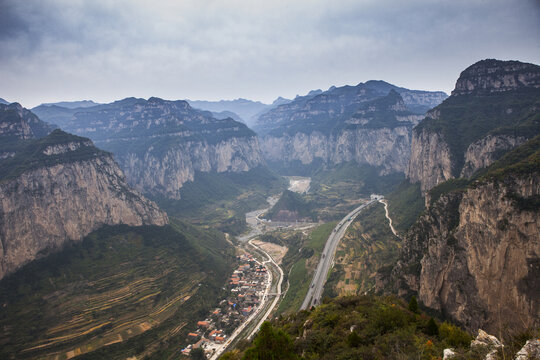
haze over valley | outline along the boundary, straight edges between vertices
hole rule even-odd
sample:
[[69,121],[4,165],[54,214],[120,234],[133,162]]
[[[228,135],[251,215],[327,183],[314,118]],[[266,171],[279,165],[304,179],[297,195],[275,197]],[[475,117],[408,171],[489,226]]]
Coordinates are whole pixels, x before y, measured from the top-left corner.
[[534,2],[474,2],[439,5],[414,0],[408,7],[392,1],[386,6],[373,1],[334,4],[313,2],[206,4],[168,2],[120,4],[53,1],[22,3],[8,0],[0,5],[0,76],[0,244],[0,358],[17,359],[540,359],[540,90],[539,5]]

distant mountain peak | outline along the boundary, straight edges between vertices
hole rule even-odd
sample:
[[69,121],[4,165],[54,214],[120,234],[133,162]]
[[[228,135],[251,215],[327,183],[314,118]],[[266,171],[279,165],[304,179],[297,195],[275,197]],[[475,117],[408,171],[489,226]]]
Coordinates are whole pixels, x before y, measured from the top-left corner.
[[40,120],[35,114],[21,106],[20,104],[15,102],[7,105],[3,104],[0,104],[0,138],[7,138],[30,139],[40,138],[45,136],[53,129],[48,124]]
[[80,101],[66,101],[51,103],[44,103],[40,105],[51,107],[49,106],[57,106],[62,107],[67,109],[86,108],[96,106],[101,104],[95,102],[91,100],[82,100]]
[[482,95],[526,88],[540,88],[540,66],[533,64],[516,61],[505,61],[493,59],[488,59],[479,61],[465,69],[457,80],[455,88],[451,95],[482,94]]

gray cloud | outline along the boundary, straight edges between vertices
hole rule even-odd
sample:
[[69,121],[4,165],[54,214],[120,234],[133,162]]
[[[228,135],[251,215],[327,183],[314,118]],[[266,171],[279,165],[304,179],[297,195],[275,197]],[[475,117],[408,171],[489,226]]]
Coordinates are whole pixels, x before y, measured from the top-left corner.
[[451,90],[460,71],[477,60],[490,57],[540,63],[540,6],[538,1],[480,0],[441,2],[426,0],[397,1],[347,0],[336,2],[321,0],[274,1],[218,0],[153,1],[133,0],[114,1],[32,0],[0,0],[0,96],[30,106],[43,102],[70,99],[90,99],[108,101],[127,96],[210,99],[244,97],[268,101],[280,95],[289,97],[316,88],[326,88],[332,85],[354,84],[371,79],[381,79],[410,88]]

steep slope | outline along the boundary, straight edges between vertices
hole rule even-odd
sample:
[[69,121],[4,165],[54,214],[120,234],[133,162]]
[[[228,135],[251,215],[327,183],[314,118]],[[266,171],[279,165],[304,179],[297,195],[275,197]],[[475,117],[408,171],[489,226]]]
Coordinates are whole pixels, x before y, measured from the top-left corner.
[[196,172],[245,172],[261,164],[258,140],[253,132],[244,125],[229,118],[221,120],[213,118],[209,112],[194,110],[186,101],[166,101],[158,98],[142,99],[129,98],[109,104],[101,105],[78,111],[68,118],[57,118],[56,123],[67,131],[91,138],[99,147],[114,153],[130,184],[142,192],[176,199],[180,199],[180,188],[188,181],[193,181]]
[[[540,284],[538,280],[540,256],[540,135],[504,156],[479,175],[468,185],[462,182],[444,183],[433,189],[431,198],[433,203],[411,228],[405,237],[400,261],[392,272],[390,288],[404,297],[416,292],[425,306],[436,310],[472,330],[482,328],[502,336],[512,332],[540,326]],[[384,288],[382,281],[378,288]]]
[[413,129],[411,155],[407,176],[412,183],[419,182],[424,193],[438,184],[448,179],[460,177],[469,177],[482,168],[488,166],[509,150],[540,133],[540,66],[516,61],[483,60],[476,63],[462,72],[450,97],[429,112],[424,120]]
[[351,296],[330,300],[310,311],[302,311],[264,324],[249,348],[230,352],[224,358],[230,360],[279,359],[319,359],[323,360],[336,359],[439,359],[445,348],[452,347],[457,352],[455,359],[481,359],[488,351],[476,352],[469,351],[471,336],[457,327],[448,323],[439,323],[424,314],[410,310],[401,300],[392,297],[358,296]]
[[47,131],[47,125],[19,105],[12,104],[2,110],[0,128],[5,130],[0,136],[3,145],[8,144],[13,146],[3,150],[13,154],[0,161],[0,278],[26,263],[51,251],[59,250],[67,241],[77,241],[90,232],[106,224],[112,225],[117,224],[139,225],[148,224],[164,225],[168,222],[167,217],[154,203],[147,200],[128,186],[121,171],[113,159],[111,154],[95,148],[89,139],[82,138],[57,130],[37,140],[37,135]]
[[74,357],[90,359],[124,359],[135,356],[148,359],[179,358],[182,345],[186,345],[187,333],[196,323],[200,316],[216,306],[227,277],[231,273],[234,260],[234,250],[222,234],[209,230],[198,229],[183,223],[173,221],[172,225],[134,227],[125,225],[105,226],[89,234],[80,242],[70,243],[59,252],[30,263],[0,281],[0,328],[0,358],[5,359],[66,359]]
[[[23,140],[38,138],[45,136],[52,130],[51,126],[41,120],[34,114],[17,103],[10,104],[0,104],[0,136],[3,140],[1,146],[12,146],[14,141]],[[7,141],[11,144],[6,145]]]
[[[261,149],[265,158],[276,166],[292,167],[320,163],[332,165],[354,160],[358,164],[368,164],[379,168],[381,174],[405,171],[409,156],[411,128],[423,117],[410,110],[409,106],[417,108],[423,104],[430,104],[444,99],[445,93],[418,92],[396,87],[381,81],[372,81],[355,86],[333,87],[327,91],[302,97],[298,97],[290,103],[282,105],[260,116],[255,129],[261,136]],[[404,96],[408,99],[408,104],[404,100]]]

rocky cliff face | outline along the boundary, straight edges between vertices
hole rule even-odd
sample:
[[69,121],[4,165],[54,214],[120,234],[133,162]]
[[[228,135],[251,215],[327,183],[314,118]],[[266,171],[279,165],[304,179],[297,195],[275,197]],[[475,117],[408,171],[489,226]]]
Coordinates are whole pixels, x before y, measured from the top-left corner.
[[52,129],[48,124],[42,121],[34,114],[17,103],[10,104],[0,104],[0,136],[5,141],[15,138],[16,139],[31,139],[43,137],[49,133]]
[[[392,272],[393,290],[402,296],[416,293],[423,304],[466,326],[470,330],[485,328],[500,335],[508,328],[513,331],[540,326],[540,283],[538,276],[540,269],[540,176],[539,170],[540,140],[536,137],[536,153],[517,165],[513,164],[504,170],[496,170],[460,191],[443,194],[411,228],[405,237],[400,261]],[[513,152],[503,159],[515,159],[517,153]],[[518,150],[531,146],[529,142]],[[385,287],[379,282],[379,288]]]
[[110,154],[95,148],[89,139],[77,137],[58,130],[38,140],[35,129],[46,131],[47,126],[34,115],[16,104],[15,109],[4,109],[8,114],[0,112],[0,128],[5,130],[0,136],[0,142],[14,154],[0,160],[0,279],[22,265],[51,251],[59,249],[68,241],[76,241],[103,225],[127,224],[136,226],[146,224],[165,225],[168,221],[167,216],[153,203],[143,197],[128,186],[122,173]]
[[540,66],[512,61],[485,60],[472,65],[461,73],[451,97],[429,112],[424,120],[413,130],[411,156],[407,172],[407,176],[411,182],[420,182],[424,192],[449,179],[459,177],[470,177],[477,171],[491,164],[509,150],[540,133],[540,119],[537,114],[540,107]]
[[[477,171],[490,165],[498,159],[501,153],[504,153],[522,144],[526,141],[526,138],[522,136],[498,135],[488,135],[469,145],[464,157],[465,163],[461,172],[460,177],[470,178]],[[450,178],[450,174],[444,178]],[[439,182],[435,182],[432,187]]]
[[195,171],[206,172],[242,172],[247,171],[259,165],[262,161],[259,151],[258,139],[254,137],[244,138],[230,138],[215,144],[197,141],[190,141],[172,146],[161,153],[156,153],[150,149],[141,155],[131,152],[118,157],[129,181],[138,189],[146,193],[155,194],[160,194],[173,199],[180,199],[180,190],[183,184],[189,181],[194,181]]
[[367,164],[381,168],[380,174],[384,175],[394,172],[405,172],[410,151],[410,127],[402,126],[391,129],[387,128],[377,129],[358,129],[344,130],[337,134],[327,135],[317,131],[310,134],[297,133],[293,136],[287,135],[279,137],[267,136],[261,140],[261,150],[265,157],[270,161],[289,163],[297,159],[303,164],[312,164],[317,158],[328,164],[338,164],[344,162],[354,161],[360,164]]
[[180,199],[180,189],[185,182],[193,180],[196,171],[237,172],[247,171],[261,164],[262,160],[258,141],[254,133],[243,124],[229,118],[221,120],[213,118],[210,113],[193,109],[186,101],[166,101],[158,98],[142,99],[129,98],[111,104],[101,105],[77,112],[68,119],[58,118],[58,125],[67,130],[76,134],[90,137],[99,147],[113,152],[130,183],[139,190],[148,193],[157,194],[176,199]]
[[[263,155],[268,161],[289,164],[298,161],[305,165],[321,159],[323,163],[332,165],[350,161],[354,161],[360,164],[367,164],[380,168],[380,175],[395,172],[405,172],[410,152],[411,128],[423,117],[410,111],[400,94],[392,88],[385,93],[386,87],[382,89],[364,84],[354,87],[334,88],[315,96],[299,98],[288,104],[280,106],[259,118],[258,130],[263,134],[261,138],[261,148]],[[411,92],[407,95],[411,98],[415,95]]]
[[411,155],[407,170],[407,175],[411,183],[421,182],[421,190],[425,192],[440,183],[452,177],[452,161],[449,147],[440,134],[433,132],[423,130],[419,132],[413,131],[411,146]]
[[[135,226],[146,224],[164,225],[168,222],[167,217],[156,205],[129,188],[121,171],[110,155],[102,154],[92,159],[59,164],[27,171],[14,179],[0,183],[0,278],[13,271],[22,265],[42,255],[59,249],[68,241],[78,241],[92,231],[104,225],[125,224]],[[70,150],[61,152],[69,156]],[[82,142],[79,147],[87,147]],[[48,156],[52,155],[42,152]]]
[[452,93],[454,96],[473,94],[489,94],[499,92],[513,91],[522,88],[540,88],[540,73],[537,65],[519,62],[520,61],[501,61],[493,59],[489,59],[477,63],[466,69],[460,76]]

